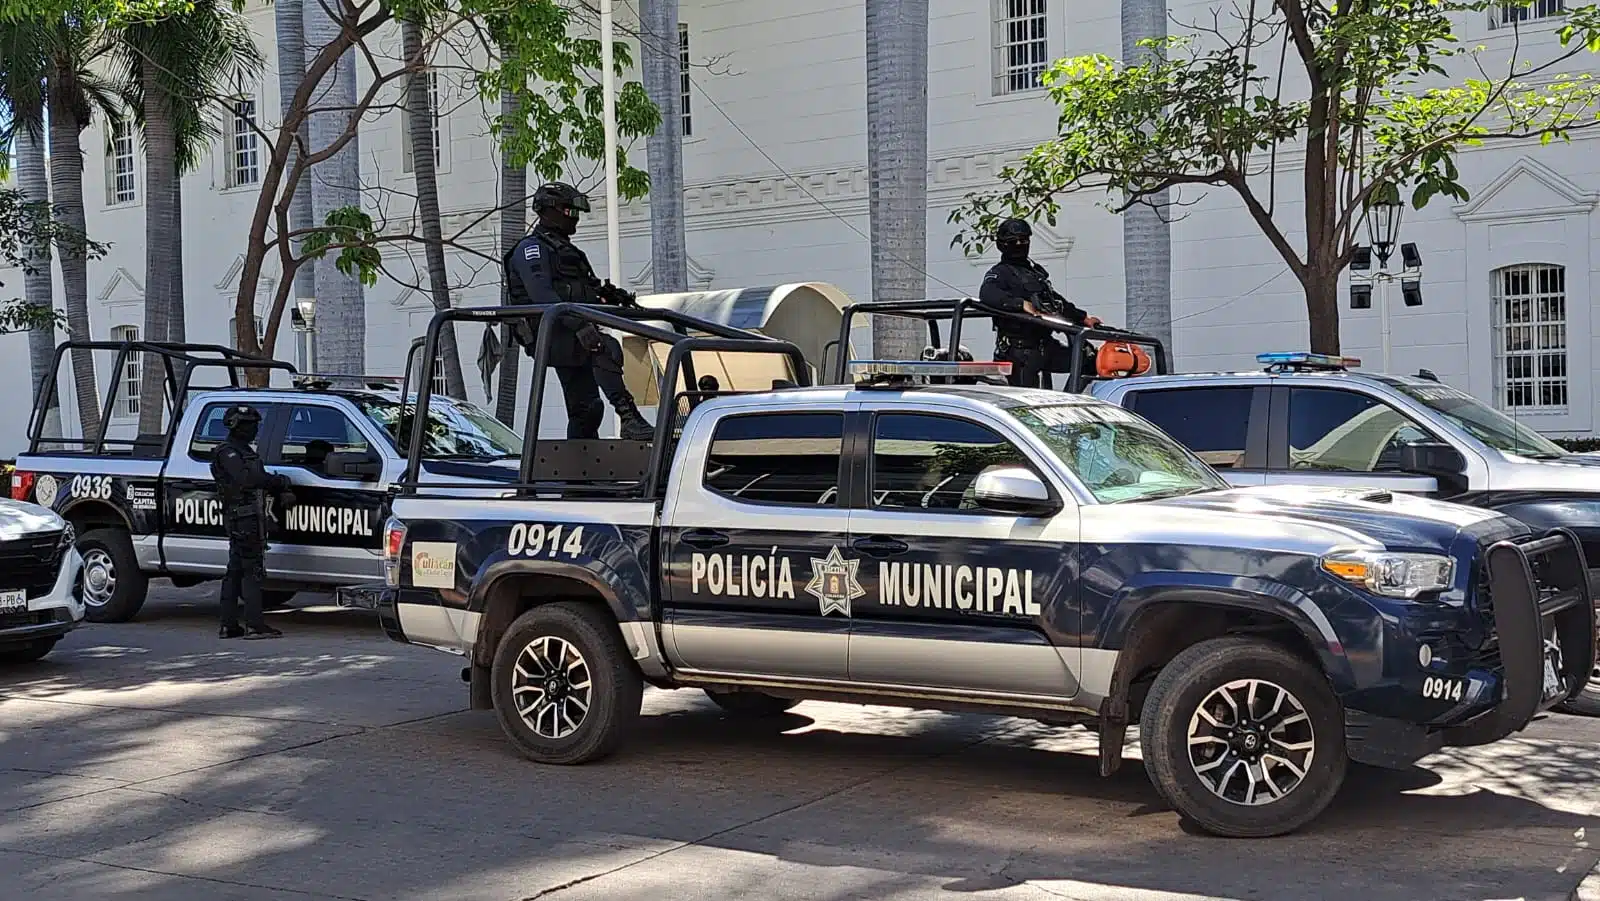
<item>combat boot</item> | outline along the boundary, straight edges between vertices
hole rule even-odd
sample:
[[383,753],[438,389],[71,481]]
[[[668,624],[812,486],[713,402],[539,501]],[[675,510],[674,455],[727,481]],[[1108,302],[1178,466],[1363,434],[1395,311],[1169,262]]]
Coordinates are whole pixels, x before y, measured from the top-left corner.
[[631,397],[613,398],[613,406],[619,418],[621,438],[628,441],[650,442],[655,439],[656,429],[643,417]]

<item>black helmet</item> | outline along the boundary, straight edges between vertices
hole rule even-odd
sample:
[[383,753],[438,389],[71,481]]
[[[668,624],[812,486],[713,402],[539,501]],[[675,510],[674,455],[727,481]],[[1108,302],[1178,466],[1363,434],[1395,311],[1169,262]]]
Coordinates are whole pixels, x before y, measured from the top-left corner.
[[230,431],[234,431],[243,426],[249,425],[254,426],[260,423],[261,417],[258,411],[251,407],[243,405],[231,407],[223,416],[223,425]]
[[1028,221],[1016,218],[1004,220],[998,227],[995,234],[996,244],[1003,257],[1014,256],[1027,257],[1032,231]]
[[559,182],[552,182],[541,185],[534,193],[532,199],[532,208],[536,213],[548,210],[573,210],[579,212],[591,212],[591,207],[587,196],[570,185]]

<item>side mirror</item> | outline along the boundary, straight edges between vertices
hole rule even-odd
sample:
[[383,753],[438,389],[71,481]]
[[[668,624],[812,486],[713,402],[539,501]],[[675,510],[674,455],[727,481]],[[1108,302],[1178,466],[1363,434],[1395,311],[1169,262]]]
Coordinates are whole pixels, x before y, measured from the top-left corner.
[[1399,451],[1399,468],[1405,472],[1438,477],[1458,476],[1465,471],[1467,461],[1460,452],[1448,444],[1441,442],[1420,442],[1402,446]]
[[973,483],[975,499],[981,507],[993,511],[1031,516],[1051,515],[1060,509],[1060,504],[1051,498],[1050,490],[1040,477],[1027,467],[1017,466],[993,466],[980,473]]
[[329,452],[323,463],[324,472],[330,478],[357,481],[376,481],[383,473],[383,462],[368,452],[352,451]]

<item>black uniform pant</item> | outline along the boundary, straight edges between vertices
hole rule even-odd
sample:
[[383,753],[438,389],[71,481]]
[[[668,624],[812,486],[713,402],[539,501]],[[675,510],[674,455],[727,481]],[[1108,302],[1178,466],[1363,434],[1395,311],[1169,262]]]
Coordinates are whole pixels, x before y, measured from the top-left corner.
[[561,388],[568,418],[568,439],[598,439],[605,412],[602,395],[622,417],[637,412],[634,400],[626,389],[623,377],[623,355],[620,343],[610,335],[598,334],[598,338],[592,335],[586,335],[597,348],[593,349],[576,340],[576,365],[554,365]]
[[1075,360],[1069,346],[1050,338],[1032,341],[1020,341],[1002,338],[998,359],[1012,363],[1012,369],[1007,381],[1014,386],[1053,390],[1052,373],[1068,374],[1078,369],[1087,377],[1093,377],[1096,373],[1093,355],[1086,349],[1082,359]]
[[227,567],[221,589],[221,623],[226,626],[239,625],[238,608],[242,599],[244,624],[247,628],[265,626],[263,613],[262,592],[266,576],[264,561],[266,543],[262,535],[262,522],[254,517],[245,517],[229,522],[229,550]]

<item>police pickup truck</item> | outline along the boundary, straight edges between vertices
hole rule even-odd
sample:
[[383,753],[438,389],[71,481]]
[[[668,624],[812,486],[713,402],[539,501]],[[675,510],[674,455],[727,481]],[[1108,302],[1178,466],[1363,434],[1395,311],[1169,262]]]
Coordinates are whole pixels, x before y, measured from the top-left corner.
[[[385,531],[386,584],[378,608],[390,638],[464,655],[472,707],[494,710],[513,745],[532,761],[575,765],[613,752],[640,712],[642,686],[701,689],[731,714],[771,715],[810,699],[1008,714],[1099,729],[1102,773],[1119,767],[1127,725],[1138,724],[1146,767],[1160,795],[1188,819],[1223,836],[1267,836],[1291,831],[1315,818],[1339,791],[1349,760],[1401,768],[1441,748],[1499,741],[1581,688],[1595,655],[1595,623],[1581,545],[1564,529],[1541,533],[1496,512],[1381,491],[1284,485],[1233,489],[1199,458],[1132,412],[1088,397],[996,385],[908,385],[913,375],[991,376],[1007,363],[862,364],[862,384],[705,396],[668,390],[701,341],[661,330],[670,352],[653,445],[580,443],[596,473],[562,459],[565,443],[530,441],[511,496],[463,498],[403,482]],[[609,328],[646,327],[617,315],[562,304]]]
[[[258,447],[268,469],[290,478],[298,504],[281,511],[269,500],[266,603],[281,606],[300,590],[328,591],[382,579],[381,530],[388,513],[390,484],[404,468],[401,422],[414,410],[414,399],[404,407],[393,384],[360,378],[349,388],[332,387],[330,378],[299,377],[287,363],[249,359],[221,347],[133,342],[69,342],[58,349],[58,361],[73,346],[116,351],[119,357],[113,372],[123,372],[127,357],[137,353],[146,366],[164,366],[172,375],[172,424],[164,433],[128,439],[109,438],[107,426],[88,440],[42,436],[38,410],[30,427],[30,451],[18,458],[11,486],[11,497],[53,509],[76,530],[76,545],[83,559],[82,596],[90,621],[125,622],[140,613],[151,577],[167,577],[180,587],[220,578],[227,567],[227,541],[220,500],[209,468],[216,446],[227,438],[222,415],[235,404],[250,405],[263,415]],[[471,404],[434,397],[425,441],[435,457],[428,469],[485,483],[514,479],[514,461],[520,454],[520,437]],[[293,389],[252,389],[237,386],[239,372],[254,368],[281,370],[296,378]],[[194,373],[224,370],[236,385],[206,390],[191,384]],[[108,394],[106,425],[119,400],[118,385]]]

